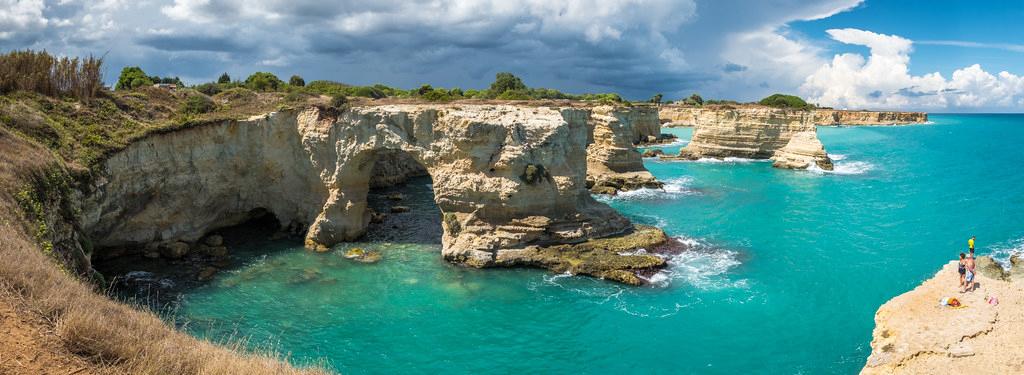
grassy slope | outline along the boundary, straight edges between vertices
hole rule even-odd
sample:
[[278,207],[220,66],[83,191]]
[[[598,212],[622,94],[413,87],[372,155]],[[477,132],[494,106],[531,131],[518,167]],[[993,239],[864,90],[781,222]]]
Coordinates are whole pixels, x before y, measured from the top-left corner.
[[[81,373],[212,374],[255,374],[324,373],[321,369],[296,369],[274,355],[246,352],[236,343],[227,347],[196,339],[176,330],[153,314],[116,302],[97,292],[93,286],[64,271],[65,267],[46,254],[37,235],[36,220],[20,206],[16,196],[31,186],[30,182],[55,170],[65,174],[72,169],[80,176],[88,176],[88,171],[104,154],[125,146],[133,139],[151,132],[181,126],[193,122],[173,115],[184,94],[146,91],[127,94],[115,94],[87,103],[54,99],[27,93],[0,96],[0,238],[0,259],[17,261],[0,261],[0,306],[8,312],[30,312],[36,316],[18,317],[33,324],[17,325],[31,342],[18,342],[19,348],[43,348],[31,362],[18,361],[16,348],[1,348],[0,373],[19,373],[34,372],[33,362],[55,360],[54,368],[42,364],[49,371],[59,366],[77,366]],[[219,110],[197,120],[266,112],[281,101],[272,94],[253,95],[224,101]]]

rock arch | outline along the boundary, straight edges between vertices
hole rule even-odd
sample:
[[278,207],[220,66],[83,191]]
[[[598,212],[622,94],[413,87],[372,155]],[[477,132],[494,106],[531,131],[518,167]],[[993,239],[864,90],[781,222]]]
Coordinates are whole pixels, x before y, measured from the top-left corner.
[[586,150],[591,130],[588,125],[591,113],[588,109],[483,105],[402,105],[351,108],[342,112],[321,108],[285,111],[240,121],[223,121],[152,136],[132,144],[106,161],[96,183],[84,192],[83,226],[99,247],[171,241],[194,241],[210,230],[235,223],[238,214],[255,207],[266,207],[284,223],[306,228],[306,247],[321,248],[359,237],[367,226],[366,198],[374,155],[387,150],[402,150],[424,166],[433,179],[435,199],[444,217],[443,254],[447,260],[475,266],[495,265],[501,250],[528,246],[578,242],[632,231],[632,224],[616,211],[592,198],[586,188]]

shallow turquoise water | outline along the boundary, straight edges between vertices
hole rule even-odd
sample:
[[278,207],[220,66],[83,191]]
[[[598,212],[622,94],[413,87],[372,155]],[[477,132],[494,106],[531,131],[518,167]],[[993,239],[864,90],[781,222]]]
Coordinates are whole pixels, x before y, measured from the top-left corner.
[[[932,115],[933,125],[894,127],[820,128],[820,138],[838,161],[837,174],[775,170],[766,162],[646,162],[650,170],[668,184],[666,191],[637,191],[606,201],[638,222],[656,224],[698,248],[673,259],[671,271],[658,276],[658,287],[630,288],[587,278],[556,275],[536,270],[468,270],[442,263],[438,244],[354,244],[383,250],[384,260],[371,266],[344,259],[340,252],[313,255],[285,242],[266,245],[268,253],[184,296],[178,313],[193,333],[215,340],[246,335],[254,345],[275,347],[302,362],[322,357],[343,373],[721,373],[857,373],[869,353],[873,315],[880,303],[915,286],[962,250],[969,235],[978,235],[979,252],[1001,255],[1024,248],[1024,156],[1018,148],[1024,141],[1024,115]],[[429,185],[412,184],[412,199],[429,199]],[[686,139],[689,129],[672,129]]]

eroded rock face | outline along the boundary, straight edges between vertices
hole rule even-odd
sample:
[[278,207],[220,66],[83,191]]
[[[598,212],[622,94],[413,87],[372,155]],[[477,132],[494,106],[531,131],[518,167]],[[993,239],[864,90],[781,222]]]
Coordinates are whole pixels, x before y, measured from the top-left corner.
[[622,190],[633,190],[641,188],[659,188],[663,185],[644,167],[641,155],[635,148],[634,144],[660,133],[660,126],[657,122],[657,110],[653,108],[613,108],[606,105],[592,109],[589,125],[592,130],[591,141],[587,149],[587,183],[593,193],[606,194]]
[[807,111],[755,107],[701,112],[690,143],[680,151],[679,157],[689,159],[732,157],[754,159],[772,159],[776,161],[775,166],[782,168],[806,168],[814,163],[823,169],[831,169],[832,165],[817,137],[815,125],[811,122],[812,114]]
[[833,170],[833,164],[826,152],[823,145],[817,137],[816,132],[810,131],[805,131],[793,135],[785,147],[776,151],[772,157],[774,167],[778,168],[793,169],[806,169],[812,166],[825,170]]
[[[813,125],[833,126],[838,125],[891,125],[924,123],[929,120],[926,112],[871,111],[816,109],[811,112]],[[753,105],[693,107],[689,106],[667,105],[661,107],[659,113],[660,121],[667,127],[683,126],[695,126],[701,123],[702,119],[707,119],[708,113],[713,112],[727,111],[737,109],[754,109],[767,107]]]
[[[84,195],[82,225],[99,248],[179,241],[194,243],[210,230],[244,222],[256,209],[269,211],[288,227],[306,227],[306,247],[321,248],[360,237],[372,216],[365,201],[379,160],[392,157],[413,159],[432,177],[436,202],[444,216],[443,254],[446,259],[473,266],[494,266],[498,250],[528,246],[578,242],[632,231],[632,223],[612,209],[592,199],[585,185],[590,114],[587,109],[469,105],[403,105],[354,108],[340,113],[319,108],[275,113],[242,121],[226,121],[152,136],[134,143],[108,159],[93,189]],[[523,179],[529,165],[543,170],[533,178]]]

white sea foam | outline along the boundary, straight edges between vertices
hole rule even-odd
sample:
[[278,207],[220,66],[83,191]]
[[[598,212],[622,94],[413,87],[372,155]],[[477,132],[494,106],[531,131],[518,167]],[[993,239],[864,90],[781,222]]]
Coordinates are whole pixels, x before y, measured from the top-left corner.
[[862,175],[876,168],[872,163],[860,161],[851,161],[849,162],[840,162],[834,163],[834,168],[830,171],[821,169],[816,165],[812,165],[806,169],[809,172],[821,175],[829,174],[838,175]]
[[[717,289],[746,286],[746,280],[731,280],[724,274],[741,264],[735,251],[715,247],[702,240],[686,237],[677,237],[676,239],[689,247],[686,251],[668,258],[669,267],[658,272],[658,281],[662,281],[661,286],[666,286],[673,282],[683,282],[697,288],[704,289]],[[653,281],[654,277],[650,279],[653,285],[660,285]]]
[[1009,258],[1014,255],[1024,256],[1024,238],[1013,240],[1008,242],[996,245],[994,250],[990,253],[995,261],[1001,265],[1005,269],[1009,269],[1010,265]]
[[661,189],[646,188],[620,192],[614,196],[599,196],[598,199],[605,201],[617,199],[620,200],[637,200],[660,199],[673,199],[681,196],[694,195],[699,193],[689,187],[693,180],[692,177],[684,176],[678,178],[670,179],[663,182],[664,184]]
[[828,154],[828,156],[831,160],[835,161],[839,161],[844,160],[847,158],[847,155],[841,154]]
[[721,159],[717,158],[700,158],[691,162],[698,163],[706,163],[715,164],[719,163],[738,164],[742,164],[760,162],[770,162],[770,159],[755,159],[735,157],[726,157]]

